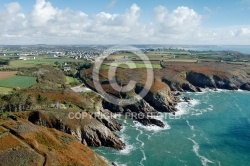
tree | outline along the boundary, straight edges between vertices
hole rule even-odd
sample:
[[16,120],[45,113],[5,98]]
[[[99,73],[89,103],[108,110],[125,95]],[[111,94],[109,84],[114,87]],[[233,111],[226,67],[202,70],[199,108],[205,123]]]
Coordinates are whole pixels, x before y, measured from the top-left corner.
[[7,103],[11,106],[9,106],[10,110],[8,111],[12,111],[17,112],[18,111],[19,101],[18,95],[17,97],[15,94],[12,94],[10,97],[9,103]]
[[7,104],[7,102],[1,98],[0,99],[0,112],[4,112],[5,108]]
[[61,64],[57,61],[54,63],[55,65],[60,67]]
[[27,106],[26,105],[27,95],[23,93],[19,94],[18,95],[19,100],[18,103],[18,111],[25,111],[25,110]]
[[37,100],[40,105],[43,101],[43,98],[41,94],[39,94]]
[[31,109],[35,106],[36,102],[34,98],[33,97],[29,95],[26,100],[26,107],[30,109]]

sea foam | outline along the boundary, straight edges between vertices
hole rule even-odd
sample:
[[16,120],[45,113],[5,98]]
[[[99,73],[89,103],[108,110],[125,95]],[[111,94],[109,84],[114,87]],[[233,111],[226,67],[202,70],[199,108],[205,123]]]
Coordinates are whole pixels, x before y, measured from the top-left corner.
[[214,163],[214,162],[206,158],[206,157],[199,154],[199,148],[200,148],[198,143],[192,139],[190,138],[188,138],[189,140],[193,142],[194,146],[193,144],[193,151],[196,155],[196,156],[200,158],[201,161],[203,166],[207,166],[208,163]]
[[171,129],[171,126],[165,122],[164,123],[165,126],[163,128],[155,125],[151,125],[147,126],[143,125],[140,123],[136,121],[134,121],[135,126],[139,128],[142,128],[148,131],[152,131],[159,132],[157,131],[167,130]]
[[128,135],[122,134],[120,135],[121,139],[125,144],[126,145],[124,149],[119,151],[119,153],[123,155],[127,155],[133,151],[134,149],[135,151],[135,146],[134,148],[133,144],[129,144],[129,141],[128,141],[130,137],[126,136]]

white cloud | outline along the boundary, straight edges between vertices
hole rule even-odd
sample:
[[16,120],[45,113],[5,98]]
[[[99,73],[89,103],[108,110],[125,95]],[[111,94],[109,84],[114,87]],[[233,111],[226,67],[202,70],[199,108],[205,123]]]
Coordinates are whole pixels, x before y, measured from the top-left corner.
[[37,0],[31,12],[23,13],[20,4],[16,2],[6,4],[4,10],[0,11],[0,43],[5,44],[33,44],[37,43],[54,44],[69,44],[110,43],[119,44],[123,43],[130,44],[138,43],[185,44],[232,44],[235,42],[247,45],[250,41],[250,30],[249,26],[230,27],[218,29],[209,29],[202,27],[202,20],[203,16],[198,13],[193,9],[182,6],[178,7],[172,11],[168,11],[167,7],[161,6],[154,8],[155,20],[148,20],[142,23],[141,18],[143,11],[137,4],[133,4],[122,13],[117,14],[113,14],[105,12],[101,12],[93,15],[88,15],[83,11],[75,11],[68,9],[59,9],[49,2],[45,0]]
[[242,28],[238,28],[229,32],[231,35],[232,36],[238,38],[249,38],[250,36],[250,27],[244,27]]
[[184,7],[182,6],[177,8],[170,13],[167,12],[167,9],[161,6],[160,6],[156,8],[155,9],[155,13],[156,17],[160,24],[161,31],[165,33],[169,33],[173,34],[178,33],[185,32],[188,30],[192,30],[196,28],[200,25],[201,20],[201,16],[192,9],[187,8],[189,7]]
[[154,10],[156,18],[157,21],[161,23],[163,23],[166,18],[168,13],[167,8],[166,8],[163,6],[159,6],[154,9]]
[[59,12],[58,9],[54,8],[51,4],[50,2],[46,2],[45,0],[37,0],[37,3],[35,5],[33,10],[31,14],[32,21],[32,25],[35,26],[40,26],[44,25],[49,21],[55,19],[55,17],[58,13]]
[[245,35],[249,36],[250,34],[250,28],[241,28],[237,31],[238,35],[243,36],[247,36]]
[[1,30],[0,29],[0,34],[4,39],[4,37],[21,36],[26,25],[26,19],[25,15],[21,12],[21,7],[18,2],[15,2],[5,5],[5,10],[1,11],[0,12],[0,24]]
[[13,3],[10,3],[5,6],[8,13],[13,14],[18,13],[21,9],[21,8],[20,4],[16,2],[11,2]]

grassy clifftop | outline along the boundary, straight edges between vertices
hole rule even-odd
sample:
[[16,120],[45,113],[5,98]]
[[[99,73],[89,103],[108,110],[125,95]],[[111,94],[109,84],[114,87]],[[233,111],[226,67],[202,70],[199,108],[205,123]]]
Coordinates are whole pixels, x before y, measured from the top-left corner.
[[96,165],[96,166],[103,165],[109,165],[103,158],[99,156],[94,152],[86,146],[82,144],[72,136],[68,134],[66,134],[54,129],[50,129],[43,127],[35,125],[23,119],[13,120],[9,118],[4,120],[0,118],[0,158],[1,164],[6,166],[11,165],[32,165],[36,166],[41,165],[87,165],[91,166]]

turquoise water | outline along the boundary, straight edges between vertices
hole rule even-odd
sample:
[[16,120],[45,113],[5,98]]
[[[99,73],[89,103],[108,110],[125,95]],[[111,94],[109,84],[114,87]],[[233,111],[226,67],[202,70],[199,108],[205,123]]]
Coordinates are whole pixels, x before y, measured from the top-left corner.
[[178,165],[182,166],[187,165],[193,166],[198,165],[209,165],[242,166],[249,165],[250,159],[250,92],[230,91],[222,91],[214,92],[209,91],[200,93],[184,93],[183,95],[195,99],[189,104],[183,102],[178,105],[179,111],[176,118],[182,116],[178,119],[174,119],[166,114],[162,117],[166,125],[166,129],[160,129],[156,127],[144,127],[135,123],[131,120],[120,117],[120,121],[124,124],[123,130],[118,133],[127,144],[126,149],[121,151],[114,150],[110,148],[95,148],[96,151],[107,159],[120,165],[135,166],[139,165],[150,166],[155,166]]

